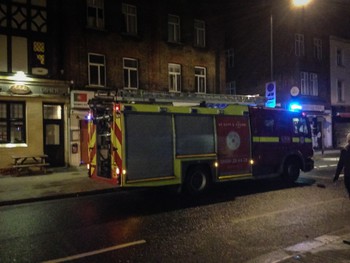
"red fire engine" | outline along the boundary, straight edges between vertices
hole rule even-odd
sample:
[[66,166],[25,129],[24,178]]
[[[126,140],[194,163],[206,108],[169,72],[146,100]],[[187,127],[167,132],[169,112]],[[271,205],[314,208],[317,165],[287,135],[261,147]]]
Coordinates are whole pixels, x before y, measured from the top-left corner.
[[281,175],[287,182],[294,182],[299,177],[300,171],[308,172],[313,169],[313,153],[310,127],[307,119],[302,113],[260,106],[264,100],[257,96],[189,95],[179,94],[142,93],[135,96],[129,93],[121,93],[114,96],[97,96],[90,101],[89,142],[89,176],[94,179],[103,180],[121,187],[147,187],[171,185],[177,185],[191,193],[199,193],[204,191],[213,183],[250,178],[255,179]]

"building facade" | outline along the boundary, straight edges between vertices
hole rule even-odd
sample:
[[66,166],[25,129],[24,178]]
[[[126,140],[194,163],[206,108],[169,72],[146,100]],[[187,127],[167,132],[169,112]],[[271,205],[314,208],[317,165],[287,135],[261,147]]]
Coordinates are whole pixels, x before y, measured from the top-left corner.
[[68,160],[67,147],[66,143],[68,126],[67,117],[69,103],[68,86],[63,79],[57,66],[60,62],[57,28],[57,21],[53,18],[57,7],[54,1],[38,0],[14,0],[12,1],[0,1],[0,153],[2,157],[0,161],[0,168],[8,167],[12,165],[11,155],[34,155],[46,153],[51,166],[63,166]]
[[350,131],[350,39],[345,39],[333,36],[330,36],[330,60],[331,82],[331,98],[333,121],[333,130],[334,134],[333,139],[333,143],[335,147],[343,147],[346,143],[346,136]]
[[87,132],[86,117],[88,113],[88,100],[97,92],[115,92],[119,90],[138,91],[154,91],[176,93],[219,93],[223,79],[218,61],[218,53],[208,40],[213,30],[207,20],[208,10],[198,3],[202,1],[182,1],[172,2],[156,0],[148,1],[105,1],[101,0],[73,1],[61,1],[62,5],[60,16],[64,18],[61,25],[64,36],[61,41],[63,49],[64,62],[62,66],[63,77],[70,83],[71,94],[70,123],[70,131],[71,165],[78,165],[87,162],[87,145],[86,140]]

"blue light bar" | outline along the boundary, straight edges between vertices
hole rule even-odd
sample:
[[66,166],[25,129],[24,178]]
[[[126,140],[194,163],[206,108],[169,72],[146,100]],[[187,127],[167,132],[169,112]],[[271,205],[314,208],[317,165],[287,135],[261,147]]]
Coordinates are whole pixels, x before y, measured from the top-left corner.
[[301,105],[296,103],[293,103],[289,105],[289,110],[292,111],[298,111],[302,110],[302,106]]

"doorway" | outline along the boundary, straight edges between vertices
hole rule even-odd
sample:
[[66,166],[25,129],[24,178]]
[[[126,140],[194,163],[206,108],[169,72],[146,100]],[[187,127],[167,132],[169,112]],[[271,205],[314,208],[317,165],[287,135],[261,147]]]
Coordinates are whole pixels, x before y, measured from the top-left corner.
[[65,162],[64,153],[64,127],[63,108],[63,104],[43,104],[43,127],[44,135],[43,133],[44,143],[44,151],[48,156],[48,161],[52,167],[64,166]]

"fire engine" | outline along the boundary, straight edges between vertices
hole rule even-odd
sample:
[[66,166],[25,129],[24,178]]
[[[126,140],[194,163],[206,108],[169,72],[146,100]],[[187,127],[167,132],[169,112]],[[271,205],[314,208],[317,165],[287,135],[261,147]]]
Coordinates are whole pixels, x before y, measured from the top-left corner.
[[280,175],[288,183],[298,180],[300,171],[307,172],[314,167],[311,134],[308,119],[300,112],[295,112],[284,109],[268,108],[263,106],[265,99],[259,96],[229,95],[210,94],[204,95],[141,92],[136,93],[121,91],[111,96],[97,95],[89,101],[90,108],[88,129],[89,137],[89,162],[88,166],[89,176],[93,179],[106,181],[121,187],[147,187],[176,185],[192,194],[202,193],[213,183],[244,179],[257,179]]

